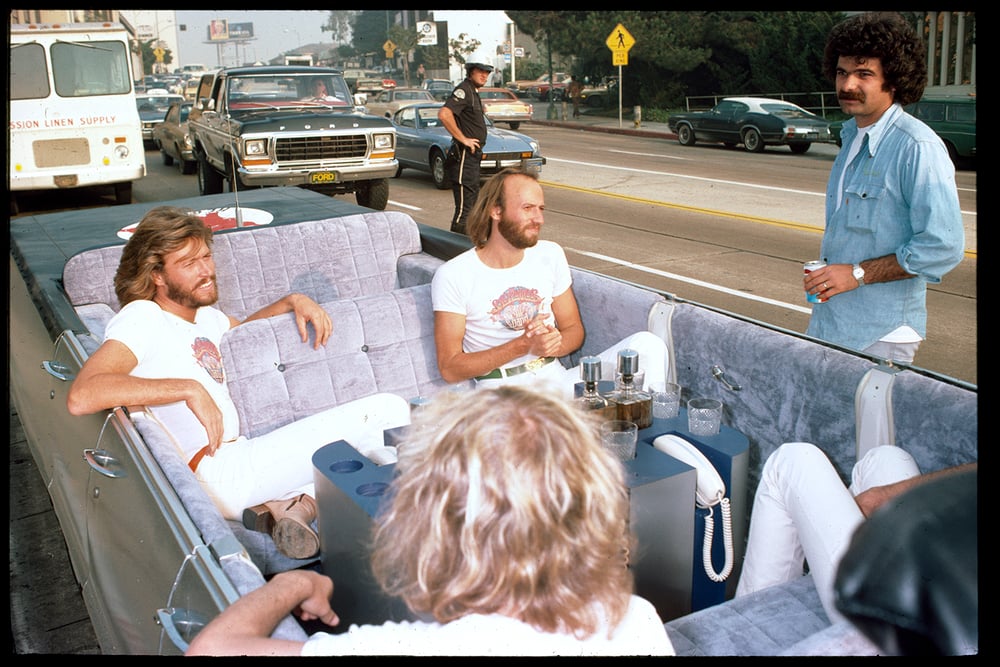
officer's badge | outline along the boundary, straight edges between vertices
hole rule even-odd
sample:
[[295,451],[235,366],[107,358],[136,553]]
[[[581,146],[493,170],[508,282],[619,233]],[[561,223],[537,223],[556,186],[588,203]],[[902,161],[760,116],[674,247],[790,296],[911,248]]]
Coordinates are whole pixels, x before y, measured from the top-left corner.
[[465,98],[465,92],[462,88],[458,88],[454,91],[454,95],[457,99],[464,100]]

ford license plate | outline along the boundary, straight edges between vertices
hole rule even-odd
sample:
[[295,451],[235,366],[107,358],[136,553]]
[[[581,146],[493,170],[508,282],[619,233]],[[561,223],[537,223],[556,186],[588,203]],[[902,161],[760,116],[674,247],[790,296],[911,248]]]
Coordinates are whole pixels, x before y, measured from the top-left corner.
[[310,184],[327,184],[336,182],[337,176],[335,172],[324,171],[322,172],[314,172],[310,174]]

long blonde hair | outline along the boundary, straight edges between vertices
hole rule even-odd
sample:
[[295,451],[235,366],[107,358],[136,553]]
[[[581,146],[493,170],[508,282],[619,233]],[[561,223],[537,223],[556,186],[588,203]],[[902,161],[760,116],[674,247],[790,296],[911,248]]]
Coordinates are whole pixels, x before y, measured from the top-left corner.
[[545,632],[568,632],[582,638],[595,634],[605,616],[614,628],[626,613],[634,585],[627,558],[633,542],[628,527],[629,503],[622,463],[601,447],[593,424],[584,413],[562,398],[526,387],[506,386],[469,392],[442,392],[417,412],[400,452],[389,505],[376,519],[372,557],[373,572],[385,592],[402,597],[412,611],[444,623],[469,615],[498,613],[519,619]]

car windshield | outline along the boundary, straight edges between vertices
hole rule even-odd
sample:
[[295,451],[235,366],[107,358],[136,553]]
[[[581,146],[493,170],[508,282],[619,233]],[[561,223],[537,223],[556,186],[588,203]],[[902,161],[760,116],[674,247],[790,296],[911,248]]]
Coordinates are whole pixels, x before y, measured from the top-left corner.
[[760,105],[763,110],[774,115],[790,118],[804,118],[811,117],[815,115],[801,108],[791,104],[764,103]]
[[480,91],[480,95],[482,99],[507,100],[516,99],[513,94],[502,91]]
[[137,109],[142,112],[166,112],[171,103],[178,101],[179,98],[175,96],[156,96],[152,97],[136,97]]

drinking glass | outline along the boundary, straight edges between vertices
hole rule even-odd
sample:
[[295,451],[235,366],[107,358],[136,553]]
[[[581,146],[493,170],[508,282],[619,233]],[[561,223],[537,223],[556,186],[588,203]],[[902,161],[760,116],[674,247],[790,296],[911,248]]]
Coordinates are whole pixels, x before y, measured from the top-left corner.
[[636,452],[638,427],[634,422],[622,420],[609,420],[601,424],[600,429],[601,441],[605,448],[614,454],[622,461],[627,461],[635,458]]
[[695,435],[708,436],[718,434],[721,426],[722,408],[722,403],[716,399],[704,398],[694,398],[688,401],[688,429],[691,434]]

